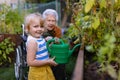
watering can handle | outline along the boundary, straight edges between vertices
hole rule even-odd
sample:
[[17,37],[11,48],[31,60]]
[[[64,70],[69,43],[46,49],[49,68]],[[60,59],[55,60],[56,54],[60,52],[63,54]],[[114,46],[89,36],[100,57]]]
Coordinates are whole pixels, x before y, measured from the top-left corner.
[[[51,42],[55,42],[55,39],[51,39],[47,41],[47,46],[49,53],[51,51],[50,46],[49,46]],[[62,39],[59,39],[59,41],[61,44],[65,44],[64,43]]]

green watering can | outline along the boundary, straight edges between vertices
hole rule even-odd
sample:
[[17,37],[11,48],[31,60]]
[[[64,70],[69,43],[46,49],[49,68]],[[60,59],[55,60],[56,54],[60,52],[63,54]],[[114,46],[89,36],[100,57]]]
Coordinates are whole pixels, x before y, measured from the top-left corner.
[[55,57],[55,62],[60,63],[67,63],[69,60],[69,58],[72,54],[75,49],[76,48],[81,45],[79,44],[78,44],[73,47],[74,48],[70,50],[69,48],[69,44],[65,44],[62,39],[59,39],[59,43],[56,44],[55,41],[55,39],[52,39],[47,41],[47,46],[48,52],[49,52],[51,57]]

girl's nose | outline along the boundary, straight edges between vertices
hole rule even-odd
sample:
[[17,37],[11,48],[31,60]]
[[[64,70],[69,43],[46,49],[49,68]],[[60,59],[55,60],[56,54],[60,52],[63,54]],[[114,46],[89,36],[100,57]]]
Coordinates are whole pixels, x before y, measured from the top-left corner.
[[39,30],[43,31],[45,29],[43,27],[39,27]]

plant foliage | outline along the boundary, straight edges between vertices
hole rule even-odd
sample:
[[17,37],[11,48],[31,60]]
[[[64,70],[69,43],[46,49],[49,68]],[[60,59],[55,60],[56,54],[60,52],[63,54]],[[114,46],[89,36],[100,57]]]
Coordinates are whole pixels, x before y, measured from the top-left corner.
[[10,55],[10,53],[14,51],[14,48],[15,44],[9,40],[11,39],[9,38],[4,39],[1,43],[0,41],[0,65],[1,65],[7,62],[11,63],[11,59],[9,55]]
[[[69,34],[69,37],[73,37],[76,36],[80,39],[78,41],[84,45],[81,46],[85,46],[85,48],[86,50],[95,54],[96,54],[95,59],[93,55],[93,59],[99,62],[101,67],[100,70],[101,71],[106,72],[110,75],[115,79],[119,80],[120,74],[120,69],[118,66],[117,69],[118,70],[116,73],[115,65],[120,66],[120,0],[81,0],[77,3],[75,3],[75,5],[77,8],[74,7],[72,10],[73,10],[72,21],[68,30]],[[116,65],[111,64],[114,62],[115,64]],[[111,74],[112,73],[114,74]]]
[[20,27],[23,22],[23,16],[25,15],[18,13],[20,12],[16,9],[13,9],[10,7],[4,4],[1,4],[0,7],[1,7],[0,16],[0,33],[5,33],[16,34],[20,34],[22,31],[21,27]]

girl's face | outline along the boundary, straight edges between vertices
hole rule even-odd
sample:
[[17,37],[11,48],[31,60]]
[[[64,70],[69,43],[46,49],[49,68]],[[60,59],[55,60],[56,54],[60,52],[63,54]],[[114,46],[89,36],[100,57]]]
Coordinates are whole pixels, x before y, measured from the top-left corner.
[[28,32],[29,32],[30,35],[36,38],[40,38],[40,37],[44,31],[44,27],[42,25],[41,27],[40,21],[37,17],[36,19],[33,19],[35,20],[31,22],[29,27],[30,27]]

